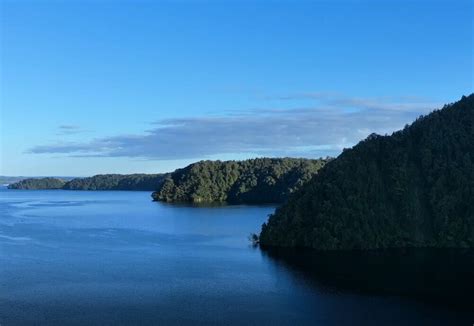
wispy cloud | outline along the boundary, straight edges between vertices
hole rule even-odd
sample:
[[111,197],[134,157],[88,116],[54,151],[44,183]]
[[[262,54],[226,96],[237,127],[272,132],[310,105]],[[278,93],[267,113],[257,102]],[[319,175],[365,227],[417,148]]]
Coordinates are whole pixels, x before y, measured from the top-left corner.
[[59,126],[58,127],[57,135],[72,135],[80,133],[86,132],[86,130],[77,125],[64,124]]
[[298,100],[311,100],[322,105],[325,105],[335,107],[354,108],[367,109],[377,109],[414,111],[439,104],[425,98],[414,96],[390,97],[376,97],[368,98],[347,96],[336,92],[299,92],[285,95],[273,96],[267,96],[264,98],[271,100],[291,101]]
[[221,116],[165,119],[154,122],[151,129],[139,135],[119,135],[77,143],[67,142],[37,146],[30,149],[30,153],[53,153],[74,156],[133,157],[162,160],[175,159],[192,159],[234,153],[274,156],[286,155],[291,156],[314,156],[336,155],[345,147],[349,147],[373,132],[381,134],[389,133],[400,128],[421,114],[426,113],[439,106],[435,103],[417,100],[399,99],[350,98],[326,93],[313,93],[319,102],[313,107],[286,109],[271,109],[243,111]]

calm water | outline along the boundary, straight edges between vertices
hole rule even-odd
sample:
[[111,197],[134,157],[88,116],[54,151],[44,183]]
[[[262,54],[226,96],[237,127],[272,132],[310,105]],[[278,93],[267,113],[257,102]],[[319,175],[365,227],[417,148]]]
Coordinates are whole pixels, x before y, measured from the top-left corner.
[[471,325],[474,321],[469,310],[451,308],[418,300],[361,291],[331,279],[332,273],[321,267],[332,265],[324,263],[316,268],[321,274],[308,272],[311,268],[298,263],[297,255],[266,252],[248,245],[247,237],[250,232],[257,232],[273,207],[230,206],[201,208],[160,204],[152,202],[147,192],[19,191],[0,189],[0,325],[160,325],[164,324],[325,325],[407,325],[446,325],[450,324]]

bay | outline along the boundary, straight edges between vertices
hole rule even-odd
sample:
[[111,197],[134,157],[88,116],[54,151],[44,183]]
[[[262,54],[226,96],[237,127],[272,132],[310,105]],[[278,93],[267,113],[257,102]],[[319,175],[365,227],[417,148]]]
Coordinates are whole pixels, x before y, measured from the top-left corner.
[[152,203],[149,192],[108,191],[99,192],[54,190],[50,191],[17,191],[0,188],[0,322],[1,326],[16,325],[210,325],[423,325],[472,324],[471,311],[403,295],[366,290],[360,283],[357,290],[346,284],[352,281],[339,282],[331,277],[338,268],[321,273],[313,273],[310,269],[325,270],[320,266],[310,267],[297,263],[299,254],[295,252],[282,255],[252,247],[247,238],[251,232],[257,233],[275,206],[223,206],[201,207]]

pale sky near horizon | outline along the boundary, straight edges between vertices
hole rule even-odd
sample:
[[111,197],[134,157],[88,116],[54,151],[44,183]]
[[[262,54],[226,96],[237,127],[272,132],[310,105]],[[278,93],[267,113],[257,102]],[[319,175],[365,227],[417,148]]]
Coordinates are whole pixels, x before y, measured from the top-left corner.
[[83,176],[103,173],[166,172],[201,159],[239,159],[261,156],[285,156],[314,157],[338,155],[343,148],[352,146],[372,132],[391,133],[422,115],[473,92],[474,4],[471,0],[439,1],[220,1],[18,1],[0,0],[1,55],[0,74],[0,175],[30,175]]

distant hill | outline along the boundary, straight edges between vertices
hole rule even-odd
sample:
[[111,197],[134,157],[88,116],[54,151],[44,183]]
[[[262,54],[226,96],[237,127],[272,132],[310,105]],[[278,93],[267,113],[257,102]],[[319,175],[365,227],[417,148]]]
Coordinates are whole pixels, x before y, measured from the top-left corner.
[[106,174],[83,178],[77,178],[67,181],[57,178],[32,178],[8,185],[10,189],[53,189],[76,190],[137,190],[156,191],[152,194],[153,200],[169,202],[209,203],[218,202],[222,203],[239,204],[282,203],[294,192],[313,177],[330,159],[263,158],[240,161],[204,161],[198,162],[168,174],[133,174],[129,175],[111,174]]
[[33,190],[46,189],[61,189],[67,182],[63,180],[58,178],[48,177],[43,178],[32,178],[24,179],[14,183],[9,184],[8,188],[11,189]]
[[327,163],[330,159],[319,159],[315,160],[288,158],[260,158],[241,161],[203,161],[195,163],[171,173],[164,181],[160,189],[152,194],[154,200],[169,202],[179,202],[202,203],[225,202],[232,204],[244,203],[248,204],[271,203],[280,203],[285,201],[289,195],[298,189],[315,175],[319,169]]
[[91,177],[81,178],[75,178],[69,181],[67,181],[57,178],[29,178],[9,185],[8,188],[13,189],[29,189],[33,190],[42,189],[54,189],[77,190],[134,190],[153,191],[158,189],[165,175],[161,174],[133,174],[129,175],[111,174],[104,174]]
[[128,175],[114,174],[105,174],[101,175],[96,175],[92,177],[80,178],[73,179],[64,185],[63,189],[68,190],[132,190],[153,191],[159,188],[164,176],[163,174],[132,174]]
[[[18,182],[22,180],[29,179],[41,179],[46,177],[34,177],[28,176],[30,177],[24,176],[0,176],[0,185],[5,185],[12,184]],[[72,180],[75,177],[65,177],[61,176],[61,177],[52,176],[47,178],[53,178],[60,179],[66,181]]]
[[263,246],[306,247],[318,249],[364,249],[398,247],[474,247],[474,94],[457,102],[418,119],[410,126],[389,136],[372,135],[327,164],[318,174],[273,214],[262,228],[259,241]]
[[0,176],[0,185],[6,185],[20,181],[24,179],[26,179],[30,177],[12,176]]

